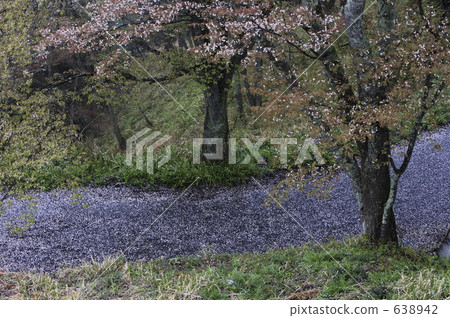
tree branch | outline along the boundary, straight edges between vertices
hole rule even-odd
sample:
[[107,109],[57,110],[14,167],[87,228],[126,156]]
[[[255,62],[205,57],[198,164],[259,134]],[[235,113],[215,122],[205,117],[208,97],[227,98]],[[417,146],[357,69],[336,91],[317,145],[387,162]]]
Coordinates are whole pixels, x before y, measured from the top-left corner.
[[34,91],[48,90],[51,89],[56,88],[74,80],[79,78],[92,76],[96,74],[94,73],[84,73],[80,74],[74,75],[59,82],[39,88],[35,89]]
[[350,157],[344,154],[340,157],[343,159],[345,168],[347,173],[350,178],[355,195],[358,202],[358,205],[360,209],[362,206],[362,187],[361,168],[359,165],[355,156]]
[[432,87],[431,78],[432,80],[432,75],[428,74],[425,80],[425,85],[426,89],[423,95],[421,101],[421,111],[416,120],[413,129],[408,138],[408,147],[401,166],[397,168],[391,156],[390,162],[394,172],[400,176],[405,172],[408,166],[411,159],[418,135],[423,126],[423,119],[426,113],[437,101],[437,99],[445,86],[445,81],[443,81],[436,91],[429,105],[427,105],[427,100],[429,96],[429,93]]

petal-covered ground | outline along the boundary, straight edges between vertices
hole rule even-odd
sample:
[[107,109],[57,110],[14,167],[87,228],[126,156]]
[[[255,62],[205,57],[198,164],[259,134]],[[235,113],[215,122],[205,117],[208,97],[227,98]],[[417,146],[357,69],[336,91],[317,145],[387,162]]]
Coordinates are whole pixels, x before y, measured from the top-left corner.
[[[36,222],[24,235],[13,235],[1,225],[0,230],[0,268],[9,271],[29,270],[52,271],[60,267],[76,264],[82,260],[97,259],[124,253],[129,261],[136,260],[197,254],[202,251],[225,253],[261,251],[271,248],[299,245],[311,240],[324,241],[330,238],[340,239],[349,234],[357,234],[362,232],[356,204],[348,178],[343,175],[335,180],[335,187],[329,199],[320,200],[295,191],[284,204],[286,211],[276,206],[263,207],[267,194],[253,181],[246,185],[237,187],[192,187],[182,195],[181,191],[160,188],[154,191],[144,191],[121,187],[107,187],[82,191],[81,203],[73,205],[71,193],[62,191],[55,193],[40,193],[36,195],[39,203],[35,212]],[[400,187],[395,209],[401,244],[431,251],[442,241],[450,225],[450,173],[449,169],[450,147],[450,127],[448,126],[430,135],[434,139],[430,142],[423,135],[416,148],[409,168],[400,181]],[[0,220],[4,221],[14,215],[19,215],[24,209],[23,203],[15,202]],[[267,188],[279,179],[279,175],[265,178],[259,181]],[[289,214],[295,217],[299,224],[293,221]],[[441,147],[434,147],[437,142]]]

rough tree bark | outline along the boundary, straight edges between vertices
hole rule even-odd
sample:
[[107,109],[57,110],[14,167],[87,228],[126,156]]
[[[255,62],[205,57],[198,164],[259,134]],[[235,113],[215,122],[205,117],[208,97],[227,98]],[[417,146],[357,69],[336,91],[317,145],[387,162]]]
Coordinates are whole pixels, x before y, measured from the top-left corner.
[[[204,91],[205,111],[205,116],[203,138],[220,139],[223,144],[224,155],[223,160],[225,160],[228,152],[229,127],[228,123],[227,104],[228,93],[231,83],[232,75],[233,77],[232,71],[230,71],[204,85],[206,86]],[[203,154],[215,154],[217,151],[215,144],[203,144]]]
[[[220,139],[223,145],[223,158],[214,161],[227,161],[229,150],[228,146],[229,134],[229,130],[227,106],[228,93],[231,87],[233,77],[236,71],[241,64],[242,60],[246,58],[249,49],[253,47],[254,43],[251,43],[248,47],[244,48],[242,53],[231,56],[229,64],[215,63],[209,63],[208,67],[203,69],[198,75],[201,83],[205,86],[204,92],[205,110],[205,116],[203,138]],[[203,144],[202,151],[203,154],[217,154],[216,145],[212,144]],[[202,156],[202,160],[208,159]]]
[[[353,181],[354,190],[358,200],[364,233],[371,241],[390,241],[397,242],[397,235],[393,205],[387,206],[391,191],[391,180],[389,164],[390,146],[389,130],[376,122],[371,124],[372,136],[356,143],[360,154],[360,163],[355,163],[349,166],[349,174]],[[366,74],[371,68],[375,67],[371,60],[371,55],[363,24],[364,11],[366,0],[348,0],[344,9],[345,16],[348,28],[347,33],[358,77],[360,81],[358,88],[359,103],[364,107],[379,107],[379,101],[383,100],[383,89],[372,84],[360,84],[367,83]],[[387,4],[387,0],[378,0],[378,26],[381,31],[388,32],[393,28],[396,13],[393,5]]]

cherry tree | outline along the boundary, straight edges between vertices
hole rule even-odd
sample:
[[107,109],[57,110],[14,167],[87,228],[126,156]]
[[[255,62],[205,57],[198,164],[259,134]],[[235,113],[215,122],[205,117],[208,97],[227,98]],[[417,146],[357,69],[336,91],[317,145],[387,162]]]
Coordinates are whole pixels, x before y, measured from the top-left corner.
[[[106,51],[108,58],[97,65],[98,74],[108,74],[111,68],[125,60],[122,49],[138,41],[145,41],[149,51],[164,57],[166,52],[176,52],[185,59],[168,58],[175,72],[187,73],[203,85],[205,106],[204,137],[228,139],[227,96],[233,76],[239,66],[265,56],[276,66],[282,66],[285,78],[296,78],[303,72],[284,62],[287,50],[295,50],[315,63],[307,69],[308,80],[302,80],[302,87],[290,86],[291,90],[280,90],[278,78],[264,75],[266,96],[274,110],[283,106],[289,109],[290,117],[297,115],[305,131],[336,155],[336,161],[350,176],[360,212],[364,233],[373,241],[396,241],[397,237],[393,207],[401,175],[405,172],[411,159],[417,137],[428,115],[446,86],[448,75],[446,47],[448,43],[448,24],[446,12],[435,5],[436,1],[414,1],[414,6],[407,0],[396,3],[386,0],[368,3],[364,0],[337,1],[333,0],[269,1],[260,0],[196,1],[105,0],[87,4],[86,9],[91,18],[80,24],[69,23],[55,31],[47,30],[44,47],[58,47],[77,53]],[[400,163],[395,162],[393,136],[406,142],[406,151]],[[302,174],[294,175],[284,184],[299,185]],[[214,146],[206,147],[206,152],[215,152]],[[345,36],[338,32],[345,26]]]
[[[187,73],[204,86],[204,99],[206,108],[203,137],[208,138],[222,138],[227,145],[229,131],[227,113],[227,98],[233,76],[237,69],[243,62],[249,63],[256,54],[269,53],[276,59],[270,45],[265,46],[263,39],[271,38],[277,31],[287,34],[301,25],[305,25],[311,17],[311,13],[306,8],[296,5],[291,5],[289,1],[276,2],[263,0],[193,1],[106,0],[89,3],[85,8],[90,18],[83,23],[69,23],[55,31],[46,29],[46,39],[43,43],[43,48],[56,47],[68,50],[74,53],[97,52],[109,52],[109,58],[100,62],[97,66],[97,73],[108,73],[108,68],[123,61],[124,48],[137,41],[145,42],[149,52],[164,56],[164,52],[177,52],[185,58],[174,61],[172,53],[170,61],[176,73]],[[320,47],[317,38],[309,38],[303,45]],[[214,146],[206,146],[206,152],[214,152]],[[330,29],[321,35],[331,34],[334,30]],[[290,39],[279,38],[285,42]]]
[[[254,44],[254,38],[257,34],[252,25],[245,22],[264,15],[266,10],[270,10],[270,3],[262,1],[180,1],[107,0],[88,4],[85,11],[90,15],[89,21],[79,24],[70,24],[62,27],[52,34],[52,30],[46,31],[46,40],[43,44],[47,47],[59,47],[74,53],[96,52],[98,51],[109,52],[109,58],[100,62],[96,67],[99,74],[107,73],[109,68],[124,60],[125,50],[120,50],[137,41],[145,41],[151,52],[160,55],[168,51],[178,51],[180,56],[188,56],[183,62],[180,57],[177,61],[171,60],[177,67],[176,71],[180,74],[188,73],[204,86],[204,99],[206,107],[204,126],[204,138],[222,138],[226,143],[229,133],[227,113],[227,94],[235,69],[248,55]],[[152,77],[154,82],[159,79]]]
[[[430,2],[423,6],[421,1],[411,7],[409,1],[394,2],[383,0],[370,4],[364,0],[348,0],[342,9],[346,24],[346,43],[337,39],[335,45],[325,49],[310,48],[309,54],[321,63],[321,68],[311,69],[308,75],[314,80],[303,82],[305,90],[299,90],[280,99],[280,105],[299,105],[299,116],[308,120],[307,131],[321,141],[322,147],[335,153],[338,167],[346,170],[351,180],[359,208],[364,234],[372,241],[397,241],[394,206],[401,176],[406,170],[412,157],[418,135],[424,127],[424,119],[432,123],[433,109],[446,87],[449,73],[448,64],[448,20],[445,9]],[[305,1],[308,7],[320,13],[339,9],[324,5],[328,1]],[[294,174],[283,185],[299,185],[304,175],[300,173]],[[313,30],[320,37],[320,33],[326,26],[318,20],[306,32]],[[404,150],[396,154],[394,150],[403,141]],[[293,47],[297,46],[293,38]],[[283,190],[278,195],[285,195]]]

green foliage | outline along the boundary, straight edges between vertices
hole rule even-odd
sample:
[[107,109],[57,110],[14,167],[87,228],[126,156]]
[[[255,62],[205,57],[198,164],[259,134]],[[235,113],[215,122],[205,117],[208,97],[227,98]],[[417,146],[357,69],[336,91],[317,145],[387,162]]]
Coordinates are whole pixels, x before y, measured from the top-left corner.
[[[48,1],[36,1],[19,0],[15,1],[0,1],[0,137],[0,196],[2,200],[0,204],[0,216],[10,201],[4,202],[12,194],[18,195],[29,203],[27,208],[19,217],[7,221],[7,227],[15,234],[21,234],[34,223],[33,209],[34,201],[24,194],[31,189],[40,189],[40,181],[37,176],[42,169],[67,156],[70,148],[74,141],[75,132],[74,127],[67,125],[65,116],[55,110],[63,105],[64,101],[63,96],[56,91],[37,91],[32,85],[33,62],[35,62],[33,48],[39,39],[39,31],[45,22],[48,26],[50,10],[45,7]],[[67,179],[64,185],[68,186],[73,183]]]
[[49,190],[68,187],[68,179],[73,186],[101,186],[113,183],[123,183],[129,186],[146,187],[154,186],[158,184],[164,184],[175,188],[188,186],[198,179],[198,184],[203,184],[216,186],[221,185],[234,185],[243,183],[253,176],[261,176],[266,170],[255,162],[245,165],[229,165],[222,163],[203,162],[197,165],[192,164],[192,158],[178,156],[169,161],[169,163],[160,168],[155,168],[155,172],[152,176],[146,172],[138,170],[125,164],[125,156],[121,154],[109,155],[91,155],[74,151],[71,155],[61,160],[53,160],[51,164],[42,166],[38,169],[29,169],[21,175],[21,179],[0,179],[0,183],[9,184],[14,184],[24,179],[33,180],[32,189]]
[[0,141],[0,151],[1,155],[0,164],[0,184],[14,190],[25,190],[35,188],[39,188],[39,182],[35,177],[41,170],[59,160],[61,160],[67,156],[72,143],[72,137],[75,133],[73,129],[67,126],[63,117],[51,112],[46,104],[47,98],[42,95],[22,101],[16,101],[15,105],[7,105],[10,109],[10,116],[1,117],[3,118],[1,129],[3,137]]
[[2,89],[0,91],[0,95],[3,91],[5,84],[9,84],[10,89],[13,83],[7,83],[4,81],[17,77],[22,77],[20,68],[30,64],[31,60],[31,53],[27,44],[30,42],[32,35],[30,32],[32,28],[33,19],[36,15],[32,12],[37,2],[24,0],[9,1],[1,0],[0,5],[1,10],[0,17],[0,77]]
[[441,100],[427,114],[424,119],[424,124],[427,129],[435,129],[436,127],[445,125],[450,123],[450,112],[449,85],[444,90],[442,94]]
[[35,222],[34,214],[32,213],[26,212],[22,212],[22,214],[13,221],[16,221],[14,225],[11,221],[11,223],[6,224],[6,228],[10,230],[12,234],[14,234],[21,235],[31,227]]

